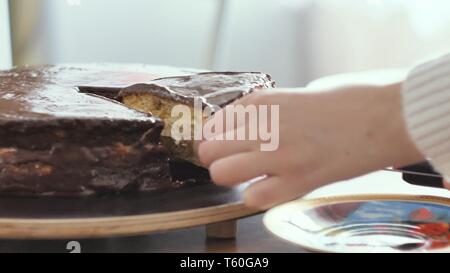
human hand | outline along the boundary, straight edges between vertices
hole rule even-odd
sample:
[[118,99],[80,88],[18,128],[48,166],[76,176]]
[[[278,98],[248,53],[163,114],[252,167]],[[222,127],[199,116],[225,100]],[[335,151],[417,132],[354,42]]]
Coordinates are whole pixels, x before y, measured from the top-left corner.
[[[268,152],[260,151],[261,140],[252,141],[206,140],[200,144],[198,153],[201,161],[209,168],[213,181],[219,185],[231,187],[258,177],[265,177],[247,187],[244,200],[249,207],[267,208],[299,197],[319,187],[333,182],[358,176],[389,166],[402,166],[422,161],[423,157],[409,138],[404,122],[402,111],[400,84],[391,84],[383,86],[369,86],[359,85],[319,90],[310,88],[294,90],[275,90],[259,91],[238,101],[233,105],[279,105],[280,112],[279,125],[279,147],[276,151]],[[211,121],[223,118],[224,110],[215,115]],[[242,130],[246,124],[237,125],[233,130]],[[217,135],[226,133],[218,130]]]

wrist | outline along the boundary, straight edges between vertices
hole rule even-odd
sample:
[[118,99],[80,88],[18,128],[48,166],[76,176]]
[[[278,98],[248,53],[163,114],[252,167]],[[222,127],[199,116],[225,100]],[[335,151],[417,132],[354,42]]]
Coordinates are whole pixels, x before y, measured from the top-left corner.
[[424,160],[424,157],[421,153],[412,139],[408,131],[403,111],[402,94],[402,83],[397,83],[379,87],[380,99],[382,100],[383,110],[382,119],[386,121],[383,127],[383,137],[382,141],[385,148],[386,162],[390,166],[403,166],[416,163]]

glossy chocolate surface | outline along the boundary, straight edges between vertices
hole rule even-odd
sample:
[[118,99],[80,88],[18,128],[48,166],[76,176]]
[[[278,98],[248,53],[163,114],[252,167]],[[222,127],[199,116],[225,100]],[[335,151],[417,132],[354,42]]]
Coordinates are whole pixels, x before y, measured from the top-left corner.
[[124,89],[119,93],[120,97],[124,97],[135,94],[143,94],[148,93],[184,103],[192,104],[195,99],[200,99],[204,105],[216,105],[222,107],[251,92],[257,89],[270,88],[276,85],[269,75],[256,72],[207,72],[187,76],[169,77],[157,79],[148,84],[138,84]]
[[145,120],[154,123],[154,119],[116,103],[92,96],[81,94],[76,90],[75,85],[82,83],[84,81],[89,81],[91,77],[96,75],[90,75],[88,70],[84,70],[75,68],[55,67],[48,67],[44,68],[24,68],[7,71],[0,73],[0,122],[4,123],[10,120],[45,120],[71,118],[84,119],[94,118],[111,119]]

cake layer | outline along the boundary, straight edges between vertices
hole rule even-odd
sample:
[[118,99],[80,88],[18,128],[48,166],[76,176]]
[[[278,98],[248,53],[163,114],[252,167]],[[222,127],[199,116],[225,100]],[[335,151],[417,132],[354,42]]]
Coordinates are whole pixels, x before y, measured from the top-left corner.
[[[138,140],[151,129],[155,127],[162,128],[164,124],[158,119],[145,117],[144,119],[106,119],[102,118],[94,119],[67,118],[31,120],[27,119],[21,120],[11,120],[3,121],[0,125],[0,147],[14,147],[39,150],[46,149],[50,149],[54,143],[75,144],[92,147],[120,143],[127,145],[134,143]],[[159,142],[159,135],[156,135],[153,143]]]
[[[150,191],[160,189],[170,188],[175,185],[170,175],[169,165],[165,149],[158,143],[153,143],[144,137],[131,145],[125,145],[119,142],[111,145],[98,146],[92,147],[79,144],[65,144],[55,143],[49,150],[30,150],[12,147],[8,148],[0,148],[0,195],[8,194],[34,196],[85,196],[97,194],[111,194],[129,191]],[[154,128],[146,133],[159,135],[161,129]]]

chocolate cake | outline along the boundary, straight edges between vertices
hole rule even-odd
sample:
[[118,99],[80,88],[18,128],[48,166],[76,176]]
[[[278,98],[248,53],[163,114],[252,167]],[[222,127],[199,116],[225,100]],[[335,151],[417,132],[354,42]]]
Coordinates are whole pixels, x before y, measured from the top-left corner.
[[149,81],[159,76],[154,74],[151,67],[146,68],[147,80],[143,74],[134,73],[124,69],[120,73],[120,77],[107,66],[94,67],[76,67],[49,66],[41,67],[18,68],[0,72],[0,194],[40,196],[84,196],[105,193],[114,193],[126,191],[149,191],[179,186],[179,182],[171,179],[167,154],[160,142],[160,134],[163,128],[163,122],[159,119],[128,108],[115,101],[92,95],[79,93],[76,86],[81,85],[91,85],[101,79],[108,82],[108,88],[118,88],[138,82]]
[[194,107],[196,99],[202,108],[209,106],[223,107],[245,95],[250,93],[257,89],[268,88],[274,87],[275,84],[269,75],[255,72],[207,72],[193,75],[161,78],[148,83],[137,84],[123,89],[118,95],[125,105],[138,110],[152,114],[162,119],[165,123],[165,127],[162,133],[162,140],[172,157],[183,159],[198,165],[200,164],[193,152],[193,134],[190,140],[175,141],[171,135],[172,125],[178,117],[173,117],[171,112],[174,106],[182,104],[190,107],[191,117],[191,124],[200,123],[204,121],[202,115],[194,116]]
[[[167,67],[90,65],[74,66],[47,66],[18,68],[0,72],[0,195],[47,196],[85,196],[126,192],[141,192],[177,188],[188,181],[193,183],[209,181],[207,170],[193,166],[188,163],[169,159],[173,154],[177,157],[193,161],[191,142],[186,145],[175,145],[168,134],[171,123],[167,112],[176,102],[193,107],[193,98],[200,98],[205,104],[217,104],[222,107],[257,88],[272,87],[273,83],[268,75],[256,73],[199,73],[195,70],[176,69]],[[166,127],[159,117],[167,122]],[[160,139],[166,139],[164,144]]]

